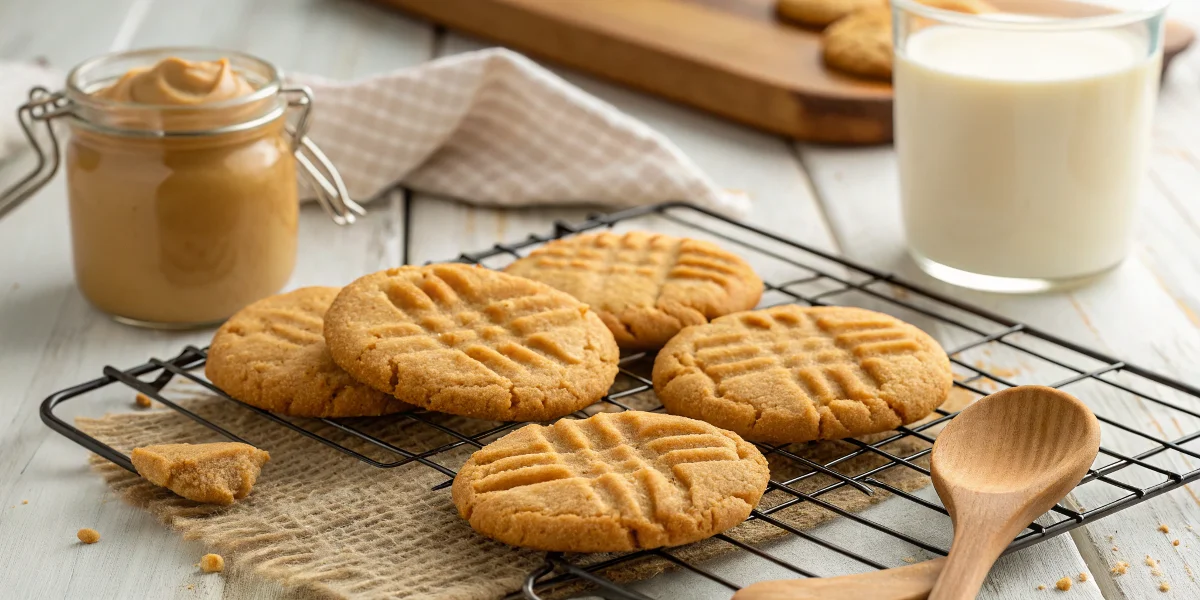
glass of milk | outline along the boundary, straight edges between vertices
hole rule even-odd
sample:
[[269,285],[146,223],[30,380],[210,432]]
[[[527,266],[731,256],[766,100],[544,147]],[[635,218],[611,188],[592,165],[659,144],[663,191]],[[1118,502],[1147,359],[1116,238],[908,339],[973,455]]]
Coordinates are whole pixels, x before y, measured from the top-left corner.
[[[1120,12],[1057,0],[996,0],[1002,11],[1014,6],[1044,14],[948,12],[909,0],[893,0],[895,42],[894,92],[895,131],[905,228],[911,255],[929,275],[961,286],[1003,292],[1037,292],[1076,284],[1118,266],[1130,247],[1138,194],[1145,173],[1151,127],[1161,68],[1164,1],[1140,3],[1139,10]],[[1048,16],[1046,9],[1075,16]]]

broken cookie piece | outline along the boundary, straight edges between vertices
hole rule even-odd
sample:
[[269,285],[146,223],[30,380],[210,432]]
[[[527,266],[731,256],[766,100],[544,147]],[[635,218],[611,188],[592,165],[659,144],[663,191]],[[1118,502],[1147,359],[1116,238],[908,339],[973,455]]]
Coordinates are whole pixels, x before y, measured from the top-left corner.
[[131,454],[131,459],[139,474],[154,484],[165,487],[185,498],[204,503],[228,505],[250,493],[263,464],[270,459],[267,452],[246,444],[227,442],[198,444],[168,444],[135,448]]

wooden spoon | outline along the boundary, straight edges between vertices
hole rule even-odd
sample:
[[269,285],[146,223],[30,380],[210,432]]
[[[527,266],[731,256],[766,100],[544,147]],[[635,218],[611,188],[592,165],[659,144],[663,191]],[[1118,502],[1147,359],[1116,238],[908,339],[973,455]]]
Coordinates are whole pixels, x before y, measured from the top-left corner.
[[947,425],[934,444],[931,461],[932,481],[955,526],[950,556],[905,567],[842,577],[771,581],[748,586],[734,595],[735,600],[770,600],[847,597],[865,600],[938,600],[974,598],[993,563],[1017,534],[1071,491],[1083,478],[1098,452],[1100,438],[1099,423],[1085,404],[1065,392],[1042,386],[1019,386],[995,393],[965,409]]
[[1044,386],[1021,386],[994,393],[962,411],[937,438],[932,452],[931,467],[932,482],[954,524],[954,535],[948,559],[929,596],[930,600],[974,599],[993,563],[1020,532],[1035,519],[1049,510],[1078,484],[1096,458],[1100,441],[1100,425],[1087,405],[1065,392]]

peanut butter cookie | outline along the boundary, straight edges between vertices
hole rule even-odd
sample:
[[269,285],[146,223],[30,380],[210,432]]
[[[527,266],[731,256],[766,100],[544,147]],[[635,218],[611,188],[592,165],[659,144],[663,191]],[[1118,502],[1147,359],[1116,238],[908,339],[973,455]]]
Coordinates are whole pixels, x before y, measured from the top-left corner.
[[776,0],[776,14],[784,20],[815,27],[824,27],[851,13],[864,8],[887,8],[887,0]]
[[257,479],[262,465],[269,460],[269,453],[246,444],[230,442],[197,444],[168,444],[135,448],[130,457],[139,474],[152,483],[167,488],[185,498],[204,503],[227,505],[248,495]]
[[948,358],[936,341],[916,327],[885,314],[859,308],[783,306],[725,316],[709,324],[685,329],[658,354],[653,370],[654,389],[669,413],[700,419],[735,432],[750,440],[780,443],[838,439],[888,430],[923,418],[946,400],[953,382]]
[[611,334],[597,315],[577,299],[541,283],[480,267],[457,264],[440,264],[423,267],[400,267],[367,275],[347,285],[333,302],[325,318],[325,337],[334,361],[357,379],[406,402],[437,411],[493,420],[546,420],[565,415],[596,402],[607,392],[617,373],[618,348]]
[[414,408],[355,380],[332,361],[323,336],[323,316],[340,289],[332,287],[309,287],[270,297],[254,303],[235,314],[215,334],[208,352],[206,375],[211,382],[236,399],[256,407],[286,415],[306,417],[338,417],[373,416],[410,410]]
[[621,348],[629,350],[657,349],[684,327],[703,323],[721,315],[753,308],[762,296],[762,282],[745,261],[709,242],[642,232],[617,233],[605,232],[574,236],[550,242],[508,266],[506,272],[543,282],[568,293],[591,306],[612,332]]
[[879,79],[891,79],[893,60],[893,38],[890,8],[882,7],[858,11],[838,20],[825,29],[822,38],[823,59],[828,66],[843,72],[861,77]]
[[600,413],[583,420],[563,419],[550,426],[530,425],[509,434],[475,452],[458,473],[452,487],[453,500],[461,516],[479,533],[508,544],[548,551],[581,552],[616,552],[685,544],[715,535],[744,521],[767,488],[769,476],[768,464],[757,448],[731,433],[696,420],[669,415],[631,411],[619,413]]

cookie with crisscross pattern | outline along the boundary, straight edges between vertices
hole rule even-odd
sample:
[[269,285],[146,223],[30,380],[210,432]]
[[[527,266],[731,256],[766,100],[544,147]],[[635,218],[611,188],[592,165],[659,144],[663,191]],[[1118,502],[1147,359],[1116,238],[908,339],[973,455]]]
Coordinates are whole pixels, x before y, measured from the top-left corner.
[[568,293],[591,306],[613,333],[619,345],[624,349],[639,350],[659,348],[684,327],[703,323],[721,315],[753,308],[762,296],[762,281],[743,259],[709,242],[646,232],[611,233],[604,232],[574,236],[550,242],[508,266],[506,272],[543,282]]
[[250,405],[285,415],[309,417],[337,417],[374,416],[408,410],[415,408],[355,380],[334,363],[328,352],[323,335],[323,316],[341,288],[331,287],[308,287],[260,300],[239,311],[218,329],[209,348],[205,372],[210,381],[231,396]]
[[549,551],[580,552],[626,551],[685,544],[715,535],[745,520],[766,489],[769,479],[768,464],[757,448],[732,433],[689,418],[629,410],[621,413],[600,413],[584,420],[563,419],[550,426],[530,425],[505,436],[474,453],[455,477],[451,493],[460,514],[481,534],[509,544]]
[[367,275],[347,285],[334,301],[325,318],[325,337],[335,362],[360,381],[401,400],[436,411],[495,420],[546,420],[565,415],[598,401],[616,378],[619,351],[611,333],[589,307],[567,294],[537,282],[480,267],[458,264],[439,264],[422,267],[406,266]]
[[837,439],[889,430],[925,417],[946,399],[953,381],[948,357],[937,342],[918,328],[888,315],[860,308],[783,306],[725,316],[705,325],[685,329],[659,352],[653,368],[653,383],[660,400],[670,413],[701,419],[755,441],[790,442]]

